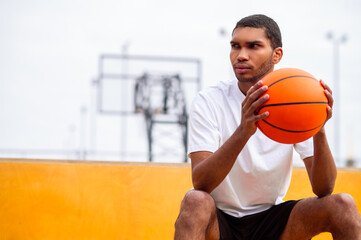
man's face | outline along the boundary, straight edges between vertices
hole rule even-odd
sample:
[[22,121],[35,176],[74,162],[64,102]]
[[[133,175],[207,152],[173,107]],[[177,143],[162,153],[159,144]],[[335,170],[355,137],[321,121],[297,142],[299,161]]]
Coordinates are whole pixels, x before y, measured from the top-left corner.
[[243,28],[236,28],[233,33],[231,43],[231,47],[230,58],[235,74],[237,78],[240,82],[250,82],[254,83],[260,79],[266,74],[272,70],[273,70],[274,63],[273,58],[274,52],[271,46],[271,42],[265,35],[264,29],[258,28],[254,28],[247,27]]

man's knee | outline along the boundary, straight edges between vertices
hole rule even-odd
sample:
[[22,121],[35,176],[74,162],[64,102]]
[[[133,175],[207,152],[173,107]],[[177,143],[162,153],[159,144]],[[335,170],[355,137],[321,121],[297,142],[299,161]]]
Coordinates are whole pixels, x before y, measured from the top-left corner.
[[182,201],[181,206],[180,213],[175,223],[175,239],[204,239],[204,236],[207,236],[207,239],[219,239],[218,223],[217,219],[217,215],[215,202],[211,195],[203,191],[191,190],[184,197]]
[[181,206],[179,218],[191,220],[204,221],[209,221],[210,218],[212,214],[214,214],[216,209],[214,200],[213,199],[208,193],[201,191],[196,190],[192,190],[188,192],[187,192],[182,201]]
[[350,194],[345,193],[342,193],[338,194],[333,195],[336,197],[337,201],[338,201],[342,204],[344,204],[348,206],[351,205],[351,206],[355,206],[355,202],[353,198]]
[[196,190],[192,190],[188,192],[187,192],[182,201],[181,207],[181,211],[190,211],[191,213],[198,214],[203,212],[208,213],[209,213],[215,210],[215,203],[212,197],[208,193],[201,191]]
[[339,194],[331,195],[332,198],[333,196],[333,208],[334,210],[338,209],[340,211],[345,214],[349,212],[350,211],[352,212],[357,211],[356,205],[354,200],[352,196],[346,193],[341,193]]
[[356,225],[360,225],[361,224],[359,220],[360,219],[359,214],[357,210],[356,204],[352,196],[348,194],[344,193],[339,193],[341,194],[335,194],[330,196],[332,199],[329,204],[329,220],[332,222],[330,223],[338,226],[343,225],[348,225],[348,226],[356,224]]

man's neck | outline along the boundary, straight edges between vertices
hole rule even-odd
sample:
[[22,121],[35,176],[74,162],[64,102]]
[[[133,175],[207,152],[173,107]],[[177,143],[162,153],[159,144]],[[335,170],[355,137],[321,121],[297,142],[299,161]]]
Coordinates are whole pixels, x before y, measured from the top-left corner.
[[248,82],[244,82],[238,81],[238,87],[241,92],[245,95],[247,94],[247,92],[258,80],[256,81]]

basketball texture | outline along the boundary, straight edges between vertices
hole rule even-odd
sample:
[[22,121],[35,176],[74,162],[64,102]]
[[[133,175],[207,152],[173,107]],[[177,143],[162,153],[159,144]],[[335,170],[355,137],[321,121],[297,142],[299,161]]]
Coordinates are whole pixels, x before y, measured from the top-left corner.
[[284,68],[272,72],[266,75],[262,80],[264,85],[268,85],[268,91],[269,99],[266,103],[259,107],[256,113],[259,114],[268,111],[270,115],[266,118],[257,122],[257,126],[265,135],[274,140],[281,143],[292,144],[306,140],[316,134],[324,124],[327,116],[327,112],[328,100],[324,93],[324,89],[316,78],[310,74],[302,70],[294,68]]

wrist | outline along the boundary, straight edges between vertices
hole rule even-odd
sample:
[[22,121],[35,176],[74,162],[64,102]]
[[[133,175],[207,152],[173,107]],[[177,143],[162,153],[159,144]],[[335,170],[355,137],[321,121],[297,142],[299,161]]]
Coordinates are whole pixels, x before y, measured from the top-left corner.
[[318,137],[325,136],[326,135],[325,128],[323,127],[313,136],[317,138]]
[[254,134],[251,132],[247,130],[249,129],[244,128],[241,126],[239,126],[235,133],[236,133],[237,137],[240,139],[248,141],[248,139]]

